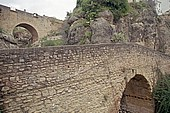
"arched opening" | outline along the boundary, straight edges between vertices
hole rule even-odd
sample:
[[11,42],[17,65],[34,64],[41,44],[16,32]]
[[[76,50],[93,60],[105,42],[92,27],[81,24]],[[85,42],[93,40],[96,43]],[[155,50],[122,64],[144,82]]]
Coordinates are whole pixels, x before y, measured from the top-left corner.
[[140,75],[137,75],[131,79],[127,84],[120,103],[121,104],[120,107],[119,113],[154,113],[154,104],[151,91],[150,86],[148,82],[144,76]]
[[36,30],[33,26],[30,25],[25,23],[20,23],[22,24],[18,24],[13,30],[13,34],[14,38],[16,38],[18,42],[20,47],[27,47],[33,43],[34,42],[38,40],[38,34]]

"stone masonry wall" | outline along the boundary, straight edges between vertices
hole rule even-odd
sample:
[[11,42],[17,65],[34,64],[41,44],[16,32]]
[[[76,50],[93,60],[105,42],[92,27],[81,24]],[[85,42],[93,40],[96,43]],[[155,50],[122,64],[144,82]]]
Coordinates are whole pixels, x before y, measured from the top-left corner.
[[[59,30],[61,28],[63,21],[50,17],[46,16],[41,16],[35,13],[34,14],[19,10],[15,9],[10,9],[10,7],[5,7],[7,6],[0,5],[0,28],[6,31],[10,34],[12,34],[15,27],[20,24],[27,24],[33,27],[36,31],[38,33],[38,37],[34,37],[37,38],[42,38],[47,35],[50,31],[57,30]],[[39,39],[32,39],[36,41]],[[32,29],[28,30],[31,32]]]
[[151,90],[151,92],[155,81],[155,68],[159,68],[163,72],[169,73],[170,61],[170,57],[143,47],[138,45],[128,44],[103,44],[99,45],[71,46],[56,47],[40,48],[20,49],[0,50],[0,86],[1,90],[0,95],[0,108],[6,113],[117,113],[120,106],[120,101],[127,82],[137,74],[143,75],[148,81]]

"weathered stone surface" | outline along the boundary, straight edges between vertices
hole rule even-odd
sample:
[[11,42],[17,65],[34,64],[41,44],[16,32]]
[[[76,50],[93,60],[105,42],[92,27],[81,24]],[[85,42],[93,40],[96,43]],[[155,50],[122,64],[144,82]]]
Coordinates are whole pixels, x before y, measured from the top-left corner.
[[132,42],[145,46],[156,50],[156,46],[159,45],[156,40],[157,40],[159,36],[159,32],[157,31],[158,27],[157,26],[158,24],[157,19],[157,15],[153,9],[150,7],[148,6],[144,8],[138,8],[134,9],[134,12],[132,12],[128,15],[120,19],[120,21],[116,23],[116,31],[125,34],[125,37],[127,37],[129,42]]
[[111,11],[110,10],[106,10],[102,12],[99,12],[98,16],[103,18],[109,22],[111,24],[113,24],[114,17]]
[[170,54],[170,37],[169,39],[170,35],[170,31],[169,33],[170,29],[170,16],[168,15],[161,15],[163,16],[159,16],[158,21],[159,25],[158,23],[158,29],[157,29],[159,34],[157,40],[156,39],[157,43],[155,44],[157,44],[156,49],[159,51],[163,52],[167,54]]
[[[125,16],[121,17],[119,21],[114,21],[113,23],[114,18],[112,12],[108,10],[104,10],[104,11],[98,13],[97,18],[96,18],[92,20],[87,20],[91,23],[95,23],[93,28],[91,24],[90,27],[91,31],[92,30],[91,38],[85,42],[92,44],[95,43],[110,43],[110,42],[110,38],[113,38],[112,41],[113,43],[122,42],[131,42],[136,43],[149,48],[168,54],[170,54],[170,40],[169,35],[170,37],[169,30],[169,24],[170,20],[169,17],[170,17],[168,13],[164,15],[160,16],[157,15],[154,9],[150,6],[146,4],[140,3],[142,4],[138,3],[137,4],[133,3],[131,12]],[[80,7],[79,9],[76,7],[73,12],[74,13],[70,16],[70,20],[66,20],[65,24],[66,23],[69,22],[72,28],[76,24],[73,24],[73,23],[82,19],[87,19],[82,15],[85,15],[85,11],[84,13]],[[84,40],[78,31],[74,32],[70,35],[69,29],[66,33],[68,35],[63,35],[63,37],[67,37],[66,40],[67,40],[67,44],[75,44],[79,44],[81,40]],[[82,27],[81,26],[80,31],[86,32],[86,27]],[[115,26],[115,27],[112,31],[109,26]],[[75,35],[80,38],[78,38],[76,40],[75,36],[73,39],[73,35]],[[120,41],[113,41],[113,39],[118,40],[122,40]],[[103,20],[102,20],[98,18],[103,18]],[[117,37],[119,39],[114,38]],[[74,40],[77,42],[75,43]],[[70,26],[67,27],[70,28]],[[68,40],[69,38],[70,42]],[[87,43],[82,43],[85,44]]]
[[77,17],[73,15],[69,17],[67,21],[67,23],[71,25],[72,24],[80,18],[77,18]]
[[111,26],[108,21],[107,21],[103,18],[97,18],[96,20],[90,23],[90,28],[91,26],[92,32],[91,43],[110,43],[113,36],[113,30]]
[[[123,92],[124,92],[127,85],[136,75],[141,75],[145,81],[142,86],[138,93],[140,94],[144,94],[142,99],[138,94],[136,98],[133,94],[137,94],[137,93],[129,93],[130,100],[134,100],[138,103],[150,104],[152,97],[147,101],[145,97],[149,97],[153,89],[154,83],[156,80],[155,73],[156,75],[155,69],[159,68],[164,73],[170,73],[169,66],[170,68],[170,57],[168,56],[141,46],[132,44],[101,44],[99,45],[69,46],[41,48],[19,49],[0,50],[0,62],[2,62],[0,66],[0,86],[1,90],[0,95],[0,106],[3,102],[3,110],[7,113],[20,113],[24,112],[31,113],[63,113],[65,112],[70,113],[74,112],[87,113],[118,113]],[[141,113],[145,110],[153,112],[153,107],[138,106]],[[135,83],[139,85],[134,85],[134,89],[140,89],[137,87],[142,84]],[[20,58],[25,61],[21,63]],[[142,80],[139,77],[138,80]],[[145,94],[147,88],[147,93]]]
[[7,48],[18,48],[17,40],[15,39],[13,39],[15,38],[9,35],[3,34],[5,33],[0,33],[0,49]]
[[17,44],[16,38],[15,40],[12,36],[11,36],[1,33],[0,34],[0,39],[3,39],[11,43],[16,44]]
[[32,41],[34,42],[47,35],[48,33],[49,32],[53,30],[58,30],[60,29],[62,24],[63,24],[63,21],[50,17],[45,16],[41,16],[37,14],[32,14],[25,11],[17,10],[14,11],[9,8],[11,7],[5,7],[7,6],[0,5],[0,9],[2,10],[0,18],[0,28],[7,32],[7,33],[13,35],[11,34],[13,31],[14,27],[18,26],[23,27],[30,31],[32,35],[33,40]]
[[84,24],[88,24],[86,20],[84,19],[80,19],[76,21],[75,21],[70,27],[68,34],[68,42],[67,40],[68,44],[74,45],[72,44],[85,44],[87,42],[88,44],[88,41],[91,37],[86,36],[88,33],[91,34],[91,30],[90,27],[89,27]]

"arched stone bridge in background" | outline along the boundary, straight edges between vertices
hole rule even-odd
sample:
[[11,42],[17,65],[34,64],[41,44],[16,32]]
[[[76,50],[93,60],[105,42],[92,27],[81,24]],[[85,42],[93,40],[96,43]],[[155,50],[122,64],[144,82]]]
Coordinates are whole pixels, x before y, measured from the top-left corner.
[[63,21],[55,19],[56,18],[44,16],[39,16],[38,14],[34,13],[34,14],[19,10],[15,9],[11,9],[11,8],[6,6],[0,5],[0,28],[6,31],[10,34],[13,34],[13,31],[15,27],[23,27],[29,31],[32,35],[33,42],[37,41],[39,37],[40,38],[41,38],[45,36],[51,31],[56,30],[60,29],[63,22]]
[[69,46],[41,48],[18,49],[4,50],[0,50],[0,81],[1,93],[0,91],[1,99],[1,109],[8,113],[34,113],[38,112],[45,113],[64,113],[62,112],[71,113],[116,113],[126,111],[133,113],[154,113],[154,105],[152,95],[153,88],[157,79],[157,69],[163,73],[170,73],[170,57],[156,51],[151,50],[142,46],[131,44],[101,44],[99,45]]

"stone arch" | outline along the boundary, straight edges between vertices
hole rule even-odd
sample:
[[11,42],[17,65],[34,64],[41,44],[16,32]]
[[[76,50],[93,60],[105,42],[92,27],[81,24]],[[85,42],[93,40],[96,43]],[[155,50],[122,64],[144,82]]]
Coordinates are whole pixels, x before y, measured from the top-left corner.
[[134,76],[126,85],[126,87],[123,93],[120,104],[120,108],[119,113],[154,113],[154,102],[152,96],[151,88],[147,80],[143,75],[138,74]]
[[31,33],[32,37],[32,43],[38,40],[38,33],[36,29],[32,26],[26,23],[21,23],[17,25],[13,28],[18,27],[22,27],[26,29]]

